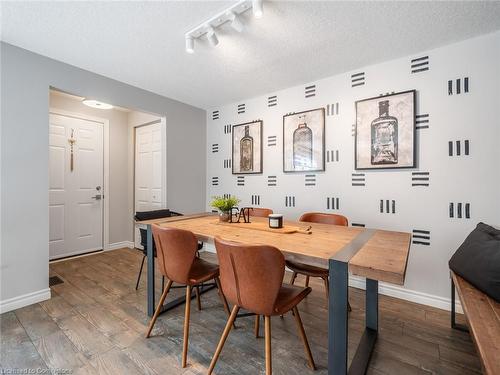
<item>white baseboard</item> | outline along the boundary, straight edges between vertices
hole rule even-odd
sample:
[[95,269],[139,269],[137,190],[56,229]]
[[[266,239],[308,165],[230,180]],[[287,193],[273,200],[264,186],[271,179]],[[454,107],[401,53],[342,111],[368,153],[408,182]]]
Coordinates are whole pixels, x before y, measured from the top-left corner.
[[51,297],[51,293],[50,288],[46,288],[38,291],[11,298],[6,300],[0,301],[0,314],[27,306],[33,304],[50,299]]
[[135,246],[133,241],[120,241],[122,242],[110,243],[104,250],[104,251],[117,250],[115,249],[126,248],[134,248],[134,246]]
[[[451,311],[451,298],[445,298],[443,297],[408,289],[398,286],[381,282],[379,285],[379,292],[380,294],[397,298],[420,304],[434,307],[448,311]],[[349,286],[360,289],[365,290],[365,279],[359,276],[349,275]],[[204,248],[207,252],[215,253],[215,248],[213,244],[205,243]],[[463,312],[458,296],[457,295],[456,304],[456,310],[459,314]]]

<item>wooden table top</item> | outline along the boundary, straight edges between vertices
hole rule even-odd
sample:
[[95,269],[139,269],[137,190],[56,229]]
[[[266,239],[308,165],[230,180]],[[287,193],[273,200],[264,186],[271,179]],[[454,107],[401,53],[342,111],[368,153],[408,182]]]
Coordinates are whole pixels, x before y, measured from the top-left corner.
[[[403,285],[405,276],[411,237],[409,233],[375,230],[370,234],[365,228],[337,226],[325,224],[285,221],[284,226],[289,225],[305,229],[312,226],[312,234],[298,233],[277,233],[251,229],[251,222],[246,229],[241,225],[233,227],[219,224],[217,216],[203,214],[142,221],[136,224],[155,224],[161,227],[173,227],[192,231],[200,240],[213,243],[213,237],[218,236],[225,239],[244,243],[273,245],[282,251],[287,259],[321,267],[328,268],[328,260],[352,243],[355,238],[363,232],[366,236],[367,240],[349,262],[349,269],[353,274],[395,284]],[[267,222],[267,218],[251,217],[252,222]]]

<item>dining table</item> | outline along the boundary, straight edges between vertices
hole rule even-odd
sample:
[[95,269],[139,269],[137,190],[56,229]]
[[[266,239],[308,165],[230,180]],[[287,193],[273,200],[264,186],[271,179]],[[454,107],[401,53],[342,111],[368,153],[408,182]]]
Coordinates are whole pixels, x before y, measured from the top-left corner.
[[[217,213],[200,213],[189,215],[140,221],[136,224],[147,227],[147,311],[149,316],[153,315],[155,308],[155,258],[153,252],[152,226],[176,228],[192,231],[201,242],[213,243],[215,237],[242,243],[270,245],[280,250],[287,260],[329,269],[328,334],[328,374],[364,374],[368,366],[378,335],[379,295],[379,281],[397,285],[404,285],[411,240],[411,233],[354,226],[349,227],[325,224],[290,221],[284,221],[283,227],[278,229],[268,228],[267,218],[251,217],[248,223],[243,222],[235,223],[220,222]],[[365,328],[349,368],[348,367],[348,299],[349,273],[366,279]],[[164,312],[184,302],[186,297],[181,297],[163,307]],[[204,293],[215,286],[209,285],[201,288],[200,293]]]

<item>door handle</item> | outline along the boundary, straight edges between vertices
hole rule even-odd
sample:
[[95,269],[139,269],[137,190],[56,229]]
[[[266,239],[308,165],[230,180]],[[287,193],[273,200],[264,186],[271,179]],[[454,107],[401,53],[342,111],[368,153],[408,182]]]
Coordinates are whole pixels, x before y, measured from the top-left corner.
[[100,194],[98,194],[92,197],[91,198],[96,200],[100,200],[102,199],[102,195]]

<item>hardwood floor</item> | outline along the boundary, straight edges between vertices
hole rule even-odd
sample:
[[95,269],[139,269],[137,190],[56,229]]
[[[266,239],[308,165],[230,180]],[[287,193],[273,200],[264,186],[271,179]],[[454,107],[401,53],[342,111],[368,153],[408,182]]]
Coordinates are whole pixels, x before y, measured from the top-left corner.
[[[135,291],[135,283],[142,256],[137,250],[122,249],[50,264],[50,276],[59,276],[65,282],[51,287],[53,299],[1,315],[0,364],[3,369],[16,368],[37,368],[70,369],[76,374],[205,374],[227,319],[216,290],[202,295],[202,312],[192,307],[188,360],[188,368],[180,368],[184,310],[183,305],[160,316],[150,339],[144,338],[149,320],[146,314],[146,275],[144,271],[139,290]],[[380,295],[380,327],[379,336],[368,374],[480,374],[480,364],[469,334],[450,329],[448,312]],[[275,317],[272,321],[273,370],[275,374],[327,374],[327,314],[322,281],[311,279],[313,291],[299,309],[318,369],[315,373],[308,368],[301,341],[298,337],[293,317],[289,314],[282,319]],[[236,320],[237,329],[231,332],[215,369],[216,374],[248,374],[265,373],[264,339],[254,337],[254,317],[247,317]],[[349,319],[349,337],[350,361],[364,326],[364,291],[350,288],[350,301],[352,308]],[[184,292],[184,289],[174,289],[167,299]],[[203,257],[211,261],[217,260],[213,254],[203,253]],[[158,275],[157,292],[159,299],[161,279]],[[297,284],[303,284],[305,279],[299,278]],[[261,321],[261,336],[265,327]]]

